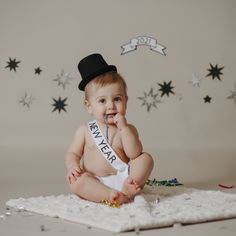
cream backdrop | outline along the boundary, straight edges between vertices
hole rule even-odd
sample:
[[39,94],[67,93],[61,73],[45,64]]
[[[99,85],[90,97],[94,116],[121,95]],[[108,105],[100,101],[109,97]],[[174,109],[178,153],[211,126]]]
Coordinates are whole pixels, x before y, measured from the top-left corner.
[[[22,175],[22,182],[27,179],[25,171],[31,169],[31,179],[41,178],[42,168],[45,175],[53,169],[50,179],[64,176],[63,156],[79,124],[90,119],[83,106],[83,93],[77,89],[80,78],[77,68],[78,60],[94,51],[103,54],[108,63],[116,65],[128,84],[129,101],[127,119],[138,127],[144,147],[157,159],[153,176],[159,178],[168,178],[177,177],[186,182],[196,181],[215,180],[235,176],[236,158],[236,103],[231,99],[226,99],[235,91],[236,75],[236,26],[236,0],[128,0],[124,1],[110,0],[18,0],[0,0],[0,116],[0,142],[1,160],[0,173],[1,181],[20,179]],[[155,39],[165,47],[166,56],[154,51],[147,45],[138,46],[135,50],[122,55],[122,45],[129,43],[131,39],[146,35]],[[154,94],[158,93],[157,99],[162,101],[148,111],[146,107],[138,97],[142,97],[152,89]],[[62,70],[74,79],[64,88],[53,81]],[[161,97],[158,83],[162,84],[171,81],[175,94]],[[66,112],[53,111],[53,98],[58,99],[57,97],[66,98]],[[211,64],[219,68],[224,67],[221,71],[220,80],[207,75]],[[21,61],[15,71],[6,68],[9,57]],[[19,102],[26,92],[34,98],[29,108]],[[191,85],[192,73],[201,78],[200,87]],[[212,98],[211,103],[205,103],[203,98],[208,95]],[[40,75],[34,73],[37,66],[43,70]],[[14,174],[9,172],[9,168],[13,170]]]

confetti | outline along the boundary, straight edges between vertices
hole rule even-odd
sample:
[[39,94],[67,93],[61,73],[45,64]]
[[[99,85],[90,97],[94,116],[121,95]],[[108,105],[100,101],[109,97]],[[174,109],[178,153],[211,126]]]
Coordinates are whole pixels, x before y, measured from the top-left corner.
[[169,180],[162,180],[158,181],[154,178],[153,180],[148,179],[146,182],[146,185],[153,186],[175,186],[184,185],[180,183],[179,183],[177,179],[178,178],[174,178]]
[[16,210],[19,212],[25,211],[25,208],[22,206],[21,206]]
[[115,201],[114,202],[110,202],[109,200],[104,199],[99,202],[102,204],[107,205],[113,208],[120,208],[121,205]]
[[160,202],[160,198],[158,196],[155,201],[156,205],[157,204]]
[[43,231],[41,232],[45,231],[49,231],[49,229],[47,229],[44,225],[40,225],[40,231]]
[[230,185],[218,184],[219,187],[230,189],[235,187],[235,185]]

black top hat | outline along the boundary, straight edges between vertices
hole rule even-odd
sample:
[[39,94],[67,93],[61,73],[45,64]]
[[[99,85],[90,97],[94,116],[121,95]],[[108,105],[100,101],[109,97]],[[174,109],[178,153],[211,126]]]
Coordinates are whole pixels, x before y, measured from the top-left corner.
[[112,65],[108,65],[102,56],[101,54],[95,53],[96,54],[92,54],[84,58],[80,61],[78,65],[78,69],[81,75],[82,79],[78,86],[80,90],[84,91],[86,85],[93,79],[97,76],[110,71],[115,71],[116,73],[117,69],[116,66]]

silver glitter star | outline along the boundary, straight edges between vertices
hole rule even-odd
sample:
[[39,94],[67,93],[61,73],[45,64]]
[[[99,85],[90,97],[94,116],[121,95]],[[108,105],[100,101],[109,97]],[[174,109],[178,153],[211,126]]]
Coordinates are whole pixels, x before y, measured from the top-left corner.
[[157,99],[158,94],[157,93],[155,94],[153,93],[153,89],[152,87],[148,93],[144,92],[144,97],[139,97],[137,98],[143,101],[142,105],[141,103],[142,106],[146,105],[148,113],[150,111],[151,107],[153,107],[157,108],[156,103],[162,103],[160,102],[162,101]]
[[201,78],[197,75],[194,73],[192,74],[192,78],[190,82],[191,82],[194,87],[197,87],[195,86],[200,87],[200,82],[202,78]]
[[234,91],[230,91],[231,93],[231,95],[226,98],[229,99],[233,99],[235,106],[236,104],[236,82],[234,88],[235,86],[235,90]]
[[68,85],[70,80],[72,80],[75,78],[71,77],[70,78],[70,73],[65,73],[63,69],[62,69],[60,74],[57,74],[57,78],[52,80],[55,81],[59,84],[56,85],[61,86],[63,87],[64,90],[66,87],[66,85]]
[[31,96],[33,95],[29,95],[26,91],[25,94],[20,100],[19,103],[22,103],[22,105],[28,107],[26,108],[30,108],[31,103],[32,105],[33,100],[34,100],[36,99]]

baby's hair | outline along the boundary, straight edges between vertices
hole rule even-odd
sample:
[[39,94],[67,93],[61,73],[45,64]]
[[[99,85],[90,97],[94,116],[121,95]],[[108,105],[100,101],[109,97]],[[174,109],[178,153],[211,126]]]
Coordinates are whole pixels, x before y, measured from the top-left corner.
[[112,71],[111,72],[107,72],[103,74],[98,76],[92,80],[90,81],[88,85],[86,85],[85,90],[85,98],[87,101],[88,97],[88,88],[91,86],[95,86],[98,88],[100,88],[106,85],[112,84],[114,83],[118,83],[122,86],[124,90],[125,96],[127,96],[127,85],[124,79],[119,73]]

